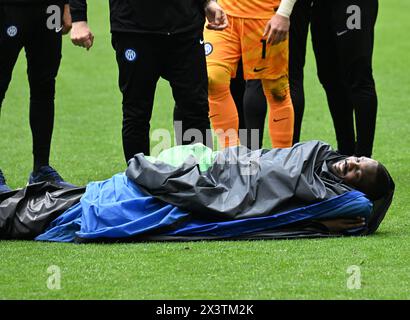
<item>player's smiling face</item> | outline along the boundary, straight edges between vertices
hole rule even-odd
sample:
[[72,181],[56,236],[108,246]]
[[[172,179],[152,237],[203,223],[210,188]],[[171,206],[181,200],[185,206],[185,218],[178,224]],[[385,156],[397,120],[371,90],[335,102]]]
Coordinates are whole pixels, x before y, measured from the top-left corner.
[[378,162],[372,159],[364,157],[360,157],[360,158],[352,156],[337,162],[332,165],[333,170],[336,175],[343,179],[346,184],[356,187],[360,190],[361,188],[366,186],[374,181],[377,173]]

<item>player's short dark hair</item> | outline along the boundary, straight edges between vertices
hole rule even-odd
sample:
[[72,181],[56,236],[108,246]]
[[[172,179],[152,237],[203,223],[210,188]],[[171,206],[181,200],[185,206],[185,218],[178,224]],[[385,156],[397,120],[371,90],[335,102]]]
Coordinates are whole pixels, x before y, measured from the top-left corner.
[[385,196],[390,192],[392,187],[390,175],[385,167],[379,162],[377,167],[376,174],[374,181],[370,184],[369,188],[366,193],[370,200],[374,201],[379,199]]

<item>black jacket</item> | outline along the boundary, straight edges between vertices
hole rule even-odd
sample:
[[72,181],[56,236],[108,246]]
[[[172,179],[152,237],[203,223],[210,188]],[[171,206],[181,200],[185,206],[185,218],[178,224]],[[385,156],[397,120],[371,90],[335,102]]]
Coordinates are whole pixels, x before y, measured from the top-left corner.
[[[149,33],[164,34],[168,35],[186,32],[192,32],[202,30],[205,22],[204,6],[205,0],[110,0],[110,10],[111,32],[126,32]],[[82,21],[87,21],[87,4],[86,0],[69,0],[70,4],[73,22]],[[93,5],[97,6],[99,1],[94,1]]]

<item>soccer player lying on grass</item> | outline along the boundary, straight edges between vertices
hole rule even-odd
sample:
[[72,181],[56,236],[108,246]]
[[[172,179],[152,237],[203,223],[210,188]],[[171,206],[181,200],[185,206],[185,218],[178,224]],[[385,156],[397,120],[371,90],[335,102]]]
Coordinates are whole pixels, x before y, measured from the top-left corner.
[[160,240],[265,239],[313,236],[366,235],[375,232],[390,206],[394,191],[394,182],[383,165],[372,159],[343,156],[332,150],[328,144],[318,141],[297,144],[290,148],[251,151],[241,146],[227,148],[222,151],[215,152],[201,144],[175,147],[164,151],[156,158],[137,154],[130,161],[126,171],[104,181],[89,183],[86,189],[61,189],[49,184],[37,184],[12,193],[0,195],[0,238],[47,240],[51,241],[82,242],[115,240],[130,241]]

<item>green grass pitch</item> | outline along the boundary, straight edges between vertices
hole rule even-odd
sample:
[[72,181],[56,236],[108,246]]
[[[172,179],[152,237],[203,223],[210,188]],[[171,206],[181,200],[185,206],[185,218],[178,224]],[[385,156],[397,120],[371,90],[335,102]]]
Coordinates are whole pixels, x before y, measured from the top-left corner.
[[[410,85],[410,42],[408,36],[410,3],[406,0],[380,1],[374,57],[374,70],[379,96],[379,107],[374,156],[388,167],[395,179],[397,187],[394,203],[376,235],[364,238],[237,242],[156,243],[85,245],[6,241],[0,241],[0,299],[410,299],[410,223],[409,218],[410,204],[410,107],[409,89]],[[79,185],[95,180],[103,180],[124,169],[121,139],[121,99],[117,84],[117,73],[114,52],[111,47],[108,20],[108,1],[89,1],[89,20],[95,35],[95,46],[88,52],[74,46],[65,38],[62,64],[57,85],[57,105],[51,164],[56,167],[66,180]],[[12,187],[24,187],[31,169],[31,136],[28,123],[28,90],[25,59],[22,51],[2,110],[0,128],[0,165]],[[335,145],[334,133],[323,90],[317,80],[314,59],[310,47],[306,67],[306,107],[302,136],[303,140],[320,139]],[[152,127],[171,128],[173,101],[168,84],[161,80],[157,89]],[[47,289],[48,266],[57,265],[61,270],[61,288],[57,290]],[[352,264],[360,267],[361,289],[349,289],[347,285],[349,274],[347,270]],[[265,147],[269,147],[269,139],[265,134]]]

